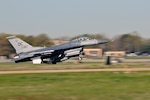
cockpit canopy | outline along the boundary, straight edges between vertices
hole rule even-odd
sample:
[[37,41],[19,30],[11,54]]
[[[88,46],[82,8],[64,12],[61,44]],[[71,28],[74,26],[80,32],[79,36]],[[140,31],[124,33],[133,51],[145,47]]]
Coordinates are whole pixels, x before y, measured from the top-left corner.
[[70,41],[82,41],[91,40],[91,38],[83,36],[82,37],[76,38]]

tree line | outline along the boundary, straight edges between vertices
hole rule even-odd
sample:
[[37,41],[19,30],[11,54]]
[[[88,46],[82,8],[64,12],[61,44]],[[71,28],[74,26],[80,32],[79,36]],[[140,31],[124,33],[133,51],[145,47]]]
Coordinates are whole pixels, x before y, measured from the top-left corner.
[[[126,53],[137,52],[145,52],[150,53],[150,39],[146,39],[142,37],[136,32],[130,32],[132,33],[121,34],[123,35],[118,35],[111,39],[102,34],[98,33],[99,34],[84,34],[69,38],[72,39],[82,36],[86,36],[91,38],[100,39],[106,39],[110,42],[104,45],[100,45],[90,46],[90,48],[103,48],[104,51],[126,51]],[[48,35],[43,33],[36,36],[31,35],[27,36],[22,34],[14,35],[20,38],[30,44],[34,46],[50,46],[54,45],[53,41]],[[0,33],[0,56],[8,56],[10,54],[15,53],[15,51],[11,45],[9,43],[5,37],[12,36],[12,34]]]

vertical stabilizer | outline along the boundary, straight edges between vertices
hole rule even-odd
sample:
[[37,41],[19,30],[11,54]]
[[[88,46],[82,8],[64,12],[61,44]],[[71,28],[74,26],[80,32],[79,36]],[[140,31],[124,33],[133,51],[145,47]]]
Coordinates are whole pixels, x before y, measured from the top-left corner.
[[7,38],[10,43],[14,48],[15,49],[17,54],[20,54],[18,53],[29,51],[32,47],[32,46],[19,38],[18,38],[15,36],[9,36],[11,37],[7,37]]

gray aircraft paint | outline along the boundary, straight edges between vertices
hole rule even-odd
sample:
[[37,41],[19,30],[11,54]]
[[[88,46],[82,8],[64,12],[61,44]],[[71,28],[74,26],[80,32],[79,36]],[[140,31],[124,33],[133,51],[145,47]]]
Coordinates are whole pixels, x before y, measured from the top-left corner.
[[56,46],[48,47],[34,47],[24,41],[20,39],[15,36],[11,36],[6,38],[8,39],[8,40],[14,48],[16,50],[17,56],[13,58],[13,61],[17,62],[32,61],[34,63],[35,63],[39,64],[43,62],[44,64],[44,59],[48,59],[50,60],[46,62],[49,63],[51,63],[50,62],[54,64],[58,62],[64,61],[72,57],[79,56],[83,50],[84,46],[94,45],[99,44],[103,44],[109,42],[106,40],[104,40],[90,39],[86,37],[81,37],[73,40],[67,43],[61,44]]

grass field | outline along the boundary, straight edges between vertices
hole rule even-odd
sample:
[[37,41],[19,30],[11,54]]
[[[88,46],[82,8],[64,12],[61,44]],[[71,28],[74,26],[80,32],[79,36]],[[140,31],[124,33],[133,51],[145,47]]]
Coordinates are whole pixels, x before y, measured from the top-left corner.
[[119,72],[121,73],[105,72],[100,72],[98,73],[53,73],[33,74],[20,74],[4,75],[0,75],[0,100],[150,100],[150,72],[127,73]]
[[[85,73],[53,73],[31,74],[12,74],[0,75],[0,100],[150,100],[150,72],[132,72],[128,73],[120,72],[87,72]],[[133,68],[148,68],[150,67],[148,62],[132,63],[121,63],[113,64],[109,66],[104,64],[104,63],[95,62],[77,63],[67,62],[63,62],[65,63],[59,63],[55,65],[41,64],[43,65],[34,65],[31,63],[17,63],[19,64],[11,63],[0,63],[0,71],[11,70],[38,70],[45,69],[50,70],[55,69],[59,70],[64,69],[88,69],[92,68],[96,69],[101,68],[122,68],[126,67]]]

